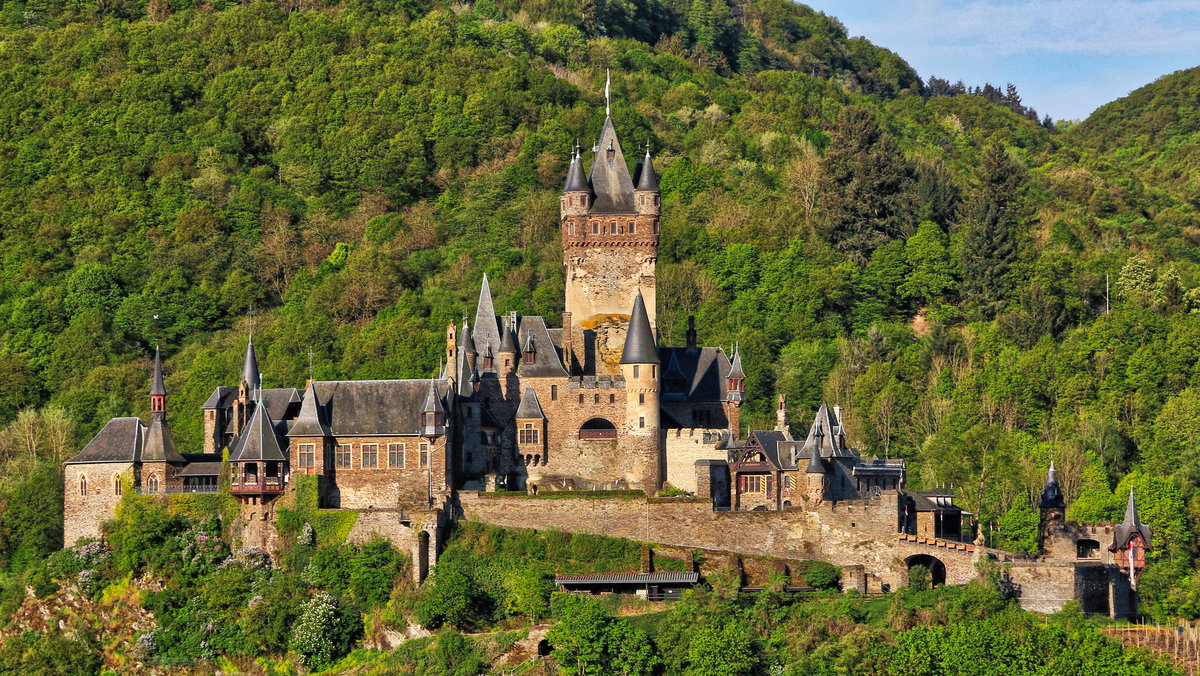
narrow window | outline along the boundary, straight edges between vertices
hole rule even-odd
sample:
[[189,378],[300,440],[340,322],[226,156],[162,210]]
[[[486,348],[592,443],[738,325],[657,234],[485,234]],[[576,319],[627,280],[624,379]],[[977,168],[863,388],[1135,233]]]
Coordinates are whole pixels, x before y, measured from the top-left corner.
[[639,428],[644,428],[645,426],[645,421],[644,417],[639,417]]
[[659,234],[659,225],[658,220],[654,221],[653,232],[655,235]]
[[645,398],[644,393],[639,393],[639,404],[644,404],[645,402]]
[[428,443],[421,443],[419,448],[420,452],[420,466],[424,467],[428,465],[429,459],[429,447]]
[[656,365],[652,365],[651,367],[652,371],[651,377],[652,379],[656,378]]
[[597,221],[593,221],[591,222],[592,230],[592,234],[598,234],[599,230],[599,222]]
[[87,483],[86,476],[81,475],[80,480],[80,495],[86,496],[87,492]]
[[558,394],[558,389],[557,385],[552,385],[551,392],[551,400],[556,402]]
[[636,225],[633,221],[629,225],[629,234],[636,234]]
[[575,223],[576,222],[572,221],[569,224],[569,234],[573,236],[574,234],[575,236]]
[[157,475],[152,474],[149,480],[149,488],[151,492],[156,493],[158,492],[159,483]]
[[639,377],[639,366],[634,364],[633,369],[633,376],[635,379]]
[[609,402],[610,404],[615,403],[615,394],[610,393],[609,398]]
[[363,444],[361,448],[361,466],[364,468],[374,468],[378,467],[378,444]]
[[582,393],[578,395],[578,403],[583,405],[584,401],[584,396]]
[[600,402],[600,398],[598,393],[594,395],[594,404],[599,404]]
[[617,221],[613,220],[609,222],[609,234],[617,234]]
[[315,444],[301,444],[299,450],[299,463],[301,467],[311,468],[315,466]]
[[114,495],[119,496],[122,494],[122,488],[121,481],[119,475],[114,475],[113,480],[114,484]]
[[404,467],[404,445],[397,443],[388,443],[389,461],[389,467]]

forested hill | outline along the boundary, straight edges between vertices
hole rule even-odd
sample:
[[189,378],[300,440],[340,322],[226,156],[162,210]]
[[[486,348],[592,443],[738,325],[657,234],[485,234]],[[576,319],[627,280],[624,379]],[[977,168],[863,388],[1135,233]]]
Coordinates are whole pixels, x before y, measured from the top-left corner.
[[[557,316],[564,300],[556,205],[570,147],[593,138],[602,124],[604,72],[612,69],[613,118],[627,148],[651,142],[664,193],[658,293],[662,339],[678,343],[688,314],[696,314],[702,343],[743,346],[749,387],[748,421],[771,427],[774,393],[783,392],[803,422],[823,397],[843,405],[853,443],[867,452],[909,458],[911,486],[956,485],[962,503],[986,519],[1004,520],[1005,547],[1027,548],[1036,516],[1031,506],[1052,455],[1076,518],[1117,518],[1131,485],[1160,542],[1143,584],[1149,609],[1186,613],[1200,509],[1200,388],[1200,290],[1193,112],[1195,70],[1150,85],[1066,132],[1038,122],[1013,89],[993,98],[954,86],[926,87],[899,56],[847,34],[836,20],[784,0],[379,2],[254,4],[105,0],[99,3],[5,2],[0,33],[0,423],[29,411],[1,437],[7,464],[0,508],[37,457],[56,462],[64,435],[83,442],[110,416],[146,413],[150,353],[156,344],[166,353],[169,415],[183,451],[198,450],[201,404],[215,386],[236,381],[254,307],[255,336],[267,386],[301,386],[312,362],[316,378],[424,377],[437,367],[443,326],[472,310],[482,273],[491,277],[498,310]],[[0,532],[0,557],[10,557],[21,533]]]

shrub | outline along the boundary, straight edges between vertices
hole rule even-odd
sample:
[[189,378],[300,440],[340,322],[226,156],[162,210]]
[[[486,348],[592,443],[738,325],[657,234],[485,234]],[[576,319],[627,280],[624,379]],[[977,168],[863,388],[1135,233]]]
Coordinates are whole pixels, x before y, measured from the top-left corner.
[[801,569],[804,580],[807,585],[819,589],[836,589],[840,583],[841,569],[825,561],[811,560],[803,563]]
[[311,670],[330,665],[347,652],[362,630],[361,617],[356,613],[347,613],[334,597],[325,592],[317,592],[303,607],[300,617],[293,630],[289,647],[300,655],[302,663]]

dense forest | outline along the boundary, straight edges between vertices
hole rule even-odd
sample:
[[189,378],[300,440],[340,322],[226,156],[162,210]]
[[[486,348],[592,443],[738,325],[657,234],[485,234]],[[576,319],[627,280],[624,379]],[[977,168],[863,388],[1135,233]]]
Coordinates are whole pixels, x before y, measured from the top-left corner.
[[418,377],[435,371],[444,327],[472,310],[483,272],[491,279],[498,310],[558,317],[564,300],[556,205],[571,147],[594,138],[604,118],[604,71],[612,70],[612,117],[627,148],[651,144],[664,195],[658,285],[661,340],[678,344],[691,314],[705,345],[741,345],[748,377],[747,423],[770,428],[776,392],[786,394],[799,428],[823,398],[843,406],[852,443],[869,455],[907,458],[910,487],[955,486],[959,503],[1000,528],[995,544],[1018,551],[1032,547],[1036,496],[1053,457],[1074,519],[1116,520],[1132,488],[1157,541],[1141,588],[1144,611],[1159,619],[1200,617],[1200,346],[1200,68],[1165,76],[1077,123],[1040,121],[1014,90],[922,79],[896,54],[849,35],[837,20],[786,0],[554,0],[255,2],[7,0],[0,8],[0,239],[0,566],[18,577],[62,545],[59,464],[113,416],[144,414],[153,347],[167,356],[168,411],[182,451],[199,450],[200,405],[216,385],[234,382],[252,328],[267,386],[302,386],[311,369],[317,378]]

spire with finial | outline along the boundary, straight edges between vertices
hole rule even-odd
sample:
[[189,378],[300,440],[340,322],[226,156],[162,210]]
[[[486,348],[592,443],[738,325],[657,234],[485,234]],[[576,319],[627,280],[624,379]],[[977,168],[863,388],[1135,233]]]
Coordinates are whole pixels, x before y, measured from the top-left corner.
[[151,413],[160,413],[165,412],[165,400],[167,393],[164,383],[160,350],[156,345],[154,361],[152,384],[150,391],[151,405]]
[[1065,508],[1065,502],[1059,484],[1053,460],[1052,460],[1048,471],[1047,480],[1043,490],[1039,508],[1044,509],[1061,509]]
[[605,97],[606,109],[606,118],[611,116],[610,109],[610,81],[611,83],[610,71],[606,69]]

